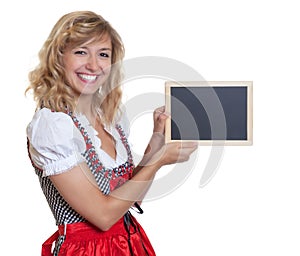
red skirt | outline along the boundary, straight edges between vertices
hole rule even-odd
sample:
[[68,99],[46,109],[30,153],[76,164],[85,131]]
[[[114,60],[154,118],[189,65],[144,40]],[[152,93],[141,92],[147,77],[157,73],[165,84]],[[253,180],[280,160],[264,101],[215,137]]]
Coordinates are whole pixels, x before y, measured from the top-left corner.
[[60,225],[55,233],[44,242],[42,249],[42,256],[52,256],[51,248],[54,241],[58,242],[59,236],[64,238],[57,255],[62,256],[86,256],[90,255],[97,256],[128,256],[132,255],[137,256],[154,256],[156,255],[150,242],[145,232],[140,225],[132,215],[130,215],[131,223],[126,230],[126,223],[124,223],[124,217],[122,218],[107,231],[101,231],[96,227],[88,223],[83,222],[64,225]]

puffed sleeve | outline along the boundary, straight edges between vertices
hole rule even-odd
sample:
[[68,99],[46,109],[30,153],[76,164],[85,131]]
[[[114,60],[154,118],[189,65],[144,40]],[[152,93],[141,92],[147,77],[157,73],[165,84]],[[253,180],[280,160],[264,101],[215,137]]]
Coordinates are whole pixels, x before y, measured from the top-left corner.
[[32,120],[27,128],[27,136],[30,144],[29,151],[32,160],[35,165],[43,170],[43,176],[55,175],[66,171],[84,161],[84,159],[81,154],[85,149],[85,145],[84,140],[79,131],[75,126],[71,118],[66,114],[59,112],[53,112],[46,108],[44,108],[36,112]]

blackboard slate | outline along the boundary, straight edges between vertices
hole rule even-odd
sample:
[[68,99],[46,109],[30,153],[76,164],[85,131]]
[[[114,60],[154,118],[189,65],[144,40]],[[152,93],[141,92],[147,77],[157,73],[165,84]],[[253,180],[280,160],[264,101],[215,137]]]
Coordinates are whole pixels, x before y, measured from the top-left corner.
[[169,110],[171,114],[171,120],[169,130],[169,140],[173,141],[184,140],[213,141],[237,142],[237,144],[245,142],[248,144],[252,144],[252,115],[252,109],[250,109],[252,105],[252,96],[248,84],[244,84],[231,86],[226,83],[223,87],[222,83],[216,86],[212,85],[208,86],[203,85],[199,86],[177,86],[170,86],[169,91]]

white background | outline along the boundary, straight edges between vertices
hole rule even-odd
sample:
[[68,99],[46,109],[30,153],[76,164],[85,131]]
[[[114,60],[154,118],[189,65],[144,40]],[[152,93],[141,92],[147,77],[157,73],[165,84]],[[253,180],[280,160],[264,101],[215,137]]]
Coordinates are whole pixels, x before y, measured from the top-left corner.
[[[126,59],[144,56],[161,56],[178,60],[194,68],[207,80],[252,80],[254,85],[254,145],[250,147],[226,147],[216,175],[205,187],[200,188],[199,183],[210,149],[201,147],[198,153],[198,162],[187,180],[169,195],[144,203],[145,214],[138,217],[150,238],[158,256],[175,255],[233,256],[260,255],[300,255],[300,217],[299,199],[300,193],[299,156],[299,80],[300,41],[299,37],[300,11],[296,1],[289,0],[259,1],[224,0],[194,1],[155,0],[149,1],[99,1],[91,0],[53,1],[11,0],[1,7],[1,148],[2,175],[0,180],[1,210],[1,255],[40,255],[41,244],[55,229],[54,221],[27,156],[25,127],[33,115],[34,107],[32,98],[23,96],[28,83],[27,74],[36,64],[37,53],[58,18],[69,11],[80,10],[92,10],[104,16],[120,32],[126,47]],[[137,149],[142,149],[151,132],[151,114],[141,116],[133,125],[132,144]],[[124,98],[128,99],[139,90],[144,93],[163,90],[163,81],[155,81],[152,88],[149,80],[124,88]]]

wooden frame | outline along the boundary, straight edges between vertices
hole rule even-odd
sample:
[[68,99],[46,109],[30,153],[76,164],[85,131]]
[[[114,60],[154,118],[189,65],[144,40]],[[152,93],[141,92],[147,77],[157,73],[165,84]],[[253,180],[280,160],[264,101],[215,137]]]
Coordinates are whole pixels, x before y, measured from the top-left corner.
[[165,136],[166,142],[183,141],[196,141],[201,145],[253,145],[253,81],[191,81],[181,82],[167,81],[165,84],[166,106],[166,112],[170,114],[170,118],[167,119]]

